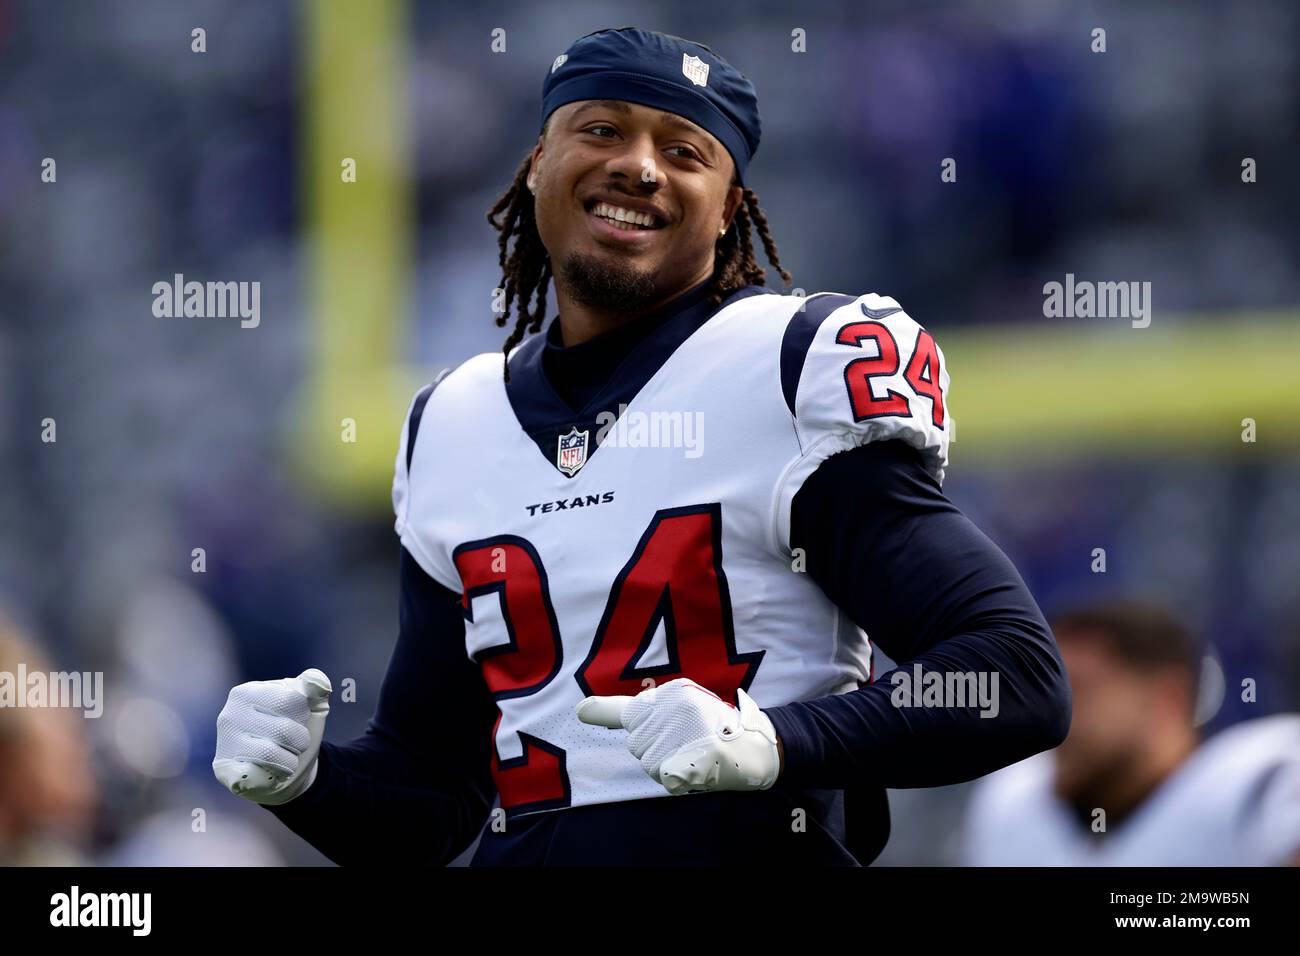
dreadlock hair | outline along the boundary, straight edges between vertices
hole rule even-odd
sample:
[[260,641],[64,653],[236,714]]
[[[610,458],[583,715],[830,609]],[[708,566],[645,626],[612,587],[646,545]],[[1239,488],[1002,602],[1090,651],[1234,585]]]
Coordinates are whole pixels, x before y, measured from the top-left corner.
[[[487,214],[488,222],[499,231],[499,262],[503,275],[504,306],[495,319],[496,326],[505,327],[514,305],[518,313],[513,329],[503,345],[504,356],[529,333],[540,332],[545,317],[548,285],[552,276],[552,264],[536,227],[534,198],[526,183],[532,151],[519,166],[512,184]],[[716,243],[714,272],[710,282],[708,301],[716,308],[733,293],[747,285],[766,285],[766,271],[756,261],[750,232],[751,222],[756,228],[768,260],[788,286],[793,282],[792,274],[782,266],[764,214],[754,191],[745,186],[741,204],[724,236]],[[508,362],[504,362],[504,381],[509,382]],[[512,236],[515,240],[513,249],[508,248]],[[732,185],[739,185],[733,175]]]

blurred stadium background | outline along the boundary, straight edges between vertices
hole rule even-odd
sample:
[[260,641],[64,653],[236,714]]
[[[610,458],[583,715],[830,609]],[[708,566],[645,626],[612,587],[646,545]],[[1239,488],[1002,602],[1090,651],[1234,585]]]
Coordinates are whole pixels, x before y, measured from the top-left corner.
[[[536,137],[541,81],[553,58],[581,34],[630,23],[703,41],[753,78],[759,93],[765,137],[750,173],[785,262],[802,290],[890,293],[939,337],[953,372],[952,410],[960,426],[945,490],[1014,559],[1046,611],[1091,595],[1127,592],[1164,600],[1213,642],[1227,689],[1206,730],[1300,707],[1300,376],[1300,190],[1295,172],[1300,141],[1300,7],[1290,2],[745,3],[480,3],[106,0],[73,5],[0,0],[0,607],[56,669],[106,672],[105,716],[64,726],[63,745],[43,749],[5,730],[32,763],[73,760],[89,771],[27,810],[29,826],[0,830],[0,862],[191,863],[323,862],[265,811],[228,796],[211,777],[215,717],[233,683],[295,674],[310,664],[357,683],[356,703],[335,703],[328,736],[339,741],[363,729],[396,632],[396,554],[388,492],[401,417],[413,390],[443,367],[502,344],[489,312],[498,254],[485,214]],[[953,863],[967,786],[891,794],[895,832],[881,863]],[[1152,283],[1153,323],[1142,330],[1121,319],[1044,319],[1042,286],[1065,278]],[[261,321],[154,318],[151,287],[177,273],[202,281],[261,281]],[[957,183],[939,181],[942,158],[958,159]],[[1242,677],[1258,681],[1258,703],[1239,700]],[[190,831],[192,809],[204,808],[208,839]],[[357,160],[358,182],[340,183],[342,158]],[[339,441],[341,418],[357,420],[357,442]],[[1242,183],[1242,158],[1258,161],[1258,183]],[[793,29],[807,30],[807,54],[790,53]],[[206,549],[206,573],[191,572],[192,548]],[[1107,52],[1090,52],[1095,27],[1107,30]],[[44,158],[57,160],[57,182],[40,181]],[[57,443],[40,441],[45,418],[57,421]],[[191,52],[193,28],[206,30],[206,53]],[[1257,442],[1242,442],[1244,418],[1257,421]],[[1092,572],[1094,548],[1106,549],[1106,573]]]

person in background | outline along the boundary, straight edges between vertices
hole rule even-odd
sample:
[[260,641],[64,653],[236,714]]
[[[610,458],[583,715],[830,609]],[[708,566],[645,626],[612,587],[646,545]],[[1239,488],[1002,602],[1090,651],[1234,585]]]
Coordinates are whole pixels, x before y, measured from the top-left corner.
[[[98,789],[79,712],[56,707],[27,708],[0,705],[0,837],[0,866],[34,865],[39,866],[84,865],[91,862],[81,849],[89,840],[98,804]],[[0,612],[0,671],[15,681],[21,663],[25,663],[27,673],[50,672],[35,643],[21,634]]]
[[1248,866],[1300,864],[1300,715],[1285,714],[1244,722],[1203,741],[1194,722],[1202,648],[1177,618],[1158,606],[1138,601],[1117,601],[1080,608],[1051,621],[1075,696],[1072,724],[1063,744],[989,775],[976,785],[965,830],[963,863],[978,866]]

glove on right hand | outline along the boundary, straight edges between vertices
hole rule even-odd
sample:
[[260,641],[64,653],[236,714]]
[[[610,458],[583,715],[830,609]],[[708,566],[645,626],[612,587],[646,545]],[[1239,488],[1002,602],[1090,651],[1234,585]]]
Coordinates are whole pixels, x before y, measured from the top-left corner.
[[296,678],[244,683],[233,688],[217,720],[218,731],[216,753],[212,766],[216,778],[234,794],[263,805],[279,805],[294,799],[311,786],[317,774],[318,756],[332,688],[328,676],[315,668],[306,670]]

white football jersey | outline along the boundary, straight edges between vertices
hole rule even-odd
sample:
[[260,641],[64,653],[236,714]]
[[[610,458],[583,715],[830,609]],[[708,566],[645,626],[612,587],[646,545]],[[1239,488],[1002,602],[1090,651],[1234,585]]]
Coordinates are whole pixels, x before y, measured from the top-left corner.
[[[586,695],[636,694],[652,685],[687,676],[734,704],[742,687],[764,708],[852,690],[870,679],[871,650],[866,636],[834,606],[806,573],[789,539],[791,502],[806,478],[830,455],[869,441],[899,438],[921,451],[928,470],[941,482],[948,455],[947,367],[932,337],[887,296],[819,294],[806,299],[749,287],[701,315],[693,331],[671,349],[619,411],[617,422],[561,421],[547,442],[524,428],[504,383],[501,353],[480,354],[441,377],[423,400],[413,451],[408,455],[409,427],[403,427],[393,490],[397,532],[405,548],[434,580],[463,597],[466,648],[498,705],[492,774],[509,815],[668,795],[627,750],[626,735],[579,722],[574,708]],[[557,398],[542,381],[535,383],[538,404],[553,408]]]
[[1101,835],[1084,826],[1053,792],[1054,752],[1043,752],[992,774],[976,785],[969,811],[964,841],[964,864],[980,866],[1259,866],[1287,864],[1300,852],[1300,715],[1281,715],[1248,721],[1223,730],[1205,742],[1128,817]]

